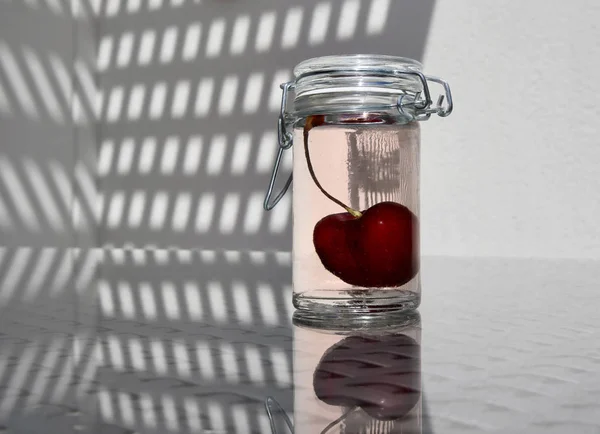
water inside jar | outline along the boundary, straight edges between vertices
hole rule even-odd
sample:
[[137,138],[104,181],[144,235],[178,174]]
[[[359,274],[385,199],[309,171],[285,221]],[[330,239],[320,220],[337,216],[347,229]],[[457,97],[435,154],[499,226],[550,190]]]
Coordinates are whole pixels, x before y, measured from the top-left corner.
[[[419,213],[419,153],[420,131],[418,122],[406,124],[375,124],[323,125],[310,130],[308,146],[315,175],[325,190],[355,210],[364,211],[381,202],[394,202],[406,206],[418,219]],[[418,273],[409,281],[399,286],[380,288],[349,284],[325,268],[315,249],[313,234],[316,224],[327,215],[346,212],[343,208],[326,197],[318,188],[310,175],[304,149],[303,128],[296,128],[294,134],[294,247],[293,260],[294,292],[309,297],[345,297],[363,294],[367,291],[401,291],[419,292]],[[418,259],[418,243],[415,252]]]

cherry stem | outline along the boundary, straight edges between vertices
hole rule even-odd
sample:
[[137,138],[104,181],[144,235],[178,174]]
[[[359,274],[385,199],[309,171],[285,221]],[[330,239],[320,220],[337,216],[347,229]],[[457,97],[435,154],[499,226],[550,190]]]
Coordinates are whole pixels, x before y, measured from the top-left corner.
[[322,430],[320,434],[325,434],[329,431],[334,427],[347,418],[352,412],[356,411],[359,407],[357,406],[349,409],[345,412],[338,418],[329,424]]
[[305,156],[311,177],[316,185],[325,196],[335,203],[342,207],[348,212],[355,217],[358,218],[362,216],[361,212],[351,208],[327,192],[322,186],[318,180],[314,171],[310,156],[308,143],[309,131],[313,128],[322,124],[323,122],[323,116],[308,116],[304,128],[304,146]]

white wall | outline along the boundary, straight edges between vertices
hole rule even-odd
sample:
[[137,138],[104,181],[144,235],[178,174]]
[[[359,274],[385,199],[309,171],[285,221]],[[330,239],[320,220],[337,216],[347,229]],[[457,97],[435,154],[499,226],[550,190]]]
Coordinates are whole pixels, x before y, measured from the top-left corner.
[[600,66],[600,2],[593,0],[556,1],[534,0],[519,2],[488,0],[437,0],[424,58],[427,73],[438,74],[451,82],[456,104],[455,114],[446,119],[432,119],[424,128],[422,161],[423,167],[423,253],[428,254],[483,256],[600,258],[600,140],[598,136],[600,84],[597,73]]
[[[80,205],[89,229],[98,223],[100,243],[236,249],[291,249],[291,218],[284,204],[273,213],[264,213],[260,207],[276,146],[274,139],[281,73],[288,74],[297,61],[317,55],[356,52],[376,52],[421,58],[425,42],[425,70],[450,80],[456,100],[456,112],[448,119],[433,119],[423,127],[423,254],[531,256],[600,258],[599,186],[600,141],[596,137],[600,83],[593,79],[600,62],[600,4],[597,0],[549,1],[436,0],[433,21],[427,33],[433,0],[360,0],[354,34],[339,38],[341,12],[356,3],[351,0],[328,2],[332,14],[324,38],[314,43],[311,34],[318,0],[261,0],[255,3],[227,2],[164,1],[158,9],[148,3],[93,1],[96,34],[86,36],[77,52],[93,57],[93,38],[101,47],[112,46],[98,82],[107,104],[97,104],[98,113],[92,113],[92,94],[78,74],[73,77],[87,118],[97,116],[100,158],[106,148],[112,150],[111,170],[99,179],[105,206],[96,223],[90,194]],[[14,167],[41,228],[37,233],[27,225],[26,209],[10,195],[14,189],[0,172],[0,244],[7,246],[34,245],[66,245],[72,242],[72,231],[58,232],[49,222],[47,209],[34,193],[22,162],[24,156],[35,159],[55,195],[51,198],[66,222],[72,217],[46,169],[48,158],[56,159],[67,172],[81,158],[89,176],[93,165],[94,131],[84,126],[74,137],[71,125],[55,123],[46,108],[38,83],[29,72],[23,49],[27,46],[38,56],[62,108],[67,114],[70,98],[62,96],[49,56],[57,54],[65,64],[73,51],[72,28],[64,25],[64,14],[44,7],[30,8],[34,2],[0,2],[1,42],[14,57],[24,74],[6,74],[6,55],[0,63],[0,143],[2,158]],[[136,121],[127,117],[134,89],[143,88],[148,101],[160,84],[167,88],[164,116],[153,120],[146,113]],[[142,142],[149,137],[157,139],[156,165],[149,174],[116,170],[124,159],[123,143],[133,144],[133,159],[139,158]],[[181,161],[190,137],[202,136],[204,149],[193,177],[183,173]],[[206,117],[193,114],[199,82],[214,78],[212,106]],[[216,197],[211,223],[204,233],[194,228],[195,213],[205,193]],[[270,49],[258,50],[255,43],[265,13],[274,13],[277,19]],[[160,171],[158,161],[166,150],[166,140],[178,137],[181,150],[174,172]],[[217,108],[228,77],[240,81],[233,112],[223,116]],[[21,105],[24,93],[15,93],[14,76],[22,76],[41,117],[34,121]],[[191,214],[186,228],[176,231],[171,225],[177,202],[189,193]],[[163,227],[155,229],[147,224],[159,191],[169,196]],[[190,87],[185,115],[176,119],[169,115],[177,86],[188,83]],[[186,33],[200,22],[202,28],[196,58],[182,59]],[[234,28],[242,17],[251,22],[245,52],[233,53]],[[299,36],[294,47],[283,44],[285,21],[303,11]],[[243,99],[256,75],[264,81],[254,113],[244,112]],[[237,200],[238,211],[232,233],[223,233],[220,222],[228,197]],[[242,137],[248,138],[246,172],[233,174],[230,163]],[[142,225],[135,228],[129,225],[134,193],[146,193]],[[208,57],[209,33],[224,21],[225,29],[220,55]],[[141,39],[149,32],[157,38],[151,63],[138,63]],[[205,173],[212,153],[226,137],[222,174]],[[385,3],[386,15],[376,33],[368,32],[369,15]],[[172,59],[161,60],[164,42],[174,29],[177,36]],[[103,225],[111,210],[116,211],[114,228]],[[108,106],[123,115],[107,123]],[[131,57],[127,59],[126,36],[132,36]],[[252,233],[245,226],[259,227]]]
[[123,245],[236,250],[292,250],[290,194],[271,212],[262,211],[262,203],[277,150],[276,130],[281,94],[280,84],[290,79],[292,68],[303,59],[322,55],[360,52],[397,54],[422,59],[434,0],[284,0],[222,1],[164,0],[159,2],[102,1],[96,9],[98,17],[98,78],[102,104],[98,114],[99,170],[98,187],[104,206],[99,216],[98,242],[106,247]]
[[63,247],[71,246],[88,247],[96,245],[95,232],[97,227],[94,217],[96,129],[92,111],[95,100],[94,71],[96,37],[89,4],[85,1],[75,2],[59,1],[37,2],[19,0],[0,2],[0,248],[29,247]]

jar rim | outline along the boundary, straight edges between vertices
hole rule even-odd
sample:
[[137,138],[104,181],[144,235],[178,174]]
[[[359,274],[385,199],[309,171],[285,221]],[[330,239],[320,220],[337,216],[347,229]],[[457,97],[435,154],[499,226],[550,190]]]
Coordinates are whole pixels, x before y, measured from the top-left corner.
[[391,73],[398,70],[407,69],[415,71],[422,71],[422,65],[419,61],[409,58],[389,55],[373,54],[347,54],[345,55],[332,55],[316,57],[305,60],[296,65],[293,71],[296,80],[308,75],[339,71],[387,72]]

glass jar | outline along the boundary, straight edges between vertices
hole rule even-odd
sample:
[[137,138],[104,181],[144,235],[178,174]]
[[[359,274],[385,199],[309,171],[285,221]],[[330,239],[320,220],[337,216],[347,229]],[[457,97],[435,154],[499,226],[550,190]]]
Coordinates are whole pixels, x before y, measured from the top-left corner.
[[[274,186],[283,152],[293,147],[293,303],[296,308],[316,312],[366,312],[415,309],[420,304],[419,217],[419,186],[420,122],[435,114],[444,117],[452,112],[452,100],[449,86],[441,79],[424,75],[420,63],[411,59],[376,55],[345,55],[309,59],[296,66],[293,81],[282,85],[283,92],[279,126],[279,152],[265,201],[265,210],[273,209],[292,181],[291,176],[281,192],[273,199]],[[443,85],[444,93],[433,104],[429,87],[430,81]],[[295,93],[293,103],[287,103],[291,92]]]

